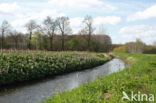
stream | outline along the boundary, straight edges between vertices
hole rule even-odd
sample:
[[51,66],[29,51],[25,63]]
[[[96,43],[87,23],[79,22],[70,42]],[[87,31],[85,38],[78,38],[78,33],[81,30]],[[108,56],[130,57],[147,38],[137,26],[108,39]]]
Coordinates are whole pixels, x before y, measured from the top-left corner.
[[68,91],[78,87],[83,84],[91,82],[100,77],[102,77],[110,74],[116,72],[123,70],[125,68],[125,64],[119,59],[114,59],[100,66],[93,68],[85,70],[79,71],[74,72],[63,75],[53,77],[46,79],[44,79],[38,82],[31,83],[26,85],[18,86],[0,93],[0,103],[36,103],[41,102],[52,96],[56,94],[59,89],[60,92],[67,91]]

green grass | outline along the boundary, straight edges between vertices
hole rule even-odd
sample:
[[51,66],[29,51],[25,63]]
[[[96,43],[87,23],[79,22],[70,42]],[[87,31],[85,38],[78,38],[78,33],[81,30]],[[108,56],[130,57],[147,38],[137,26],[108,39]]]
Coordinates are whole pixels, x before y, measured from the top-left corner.
[[32,54],[24,54],[20,53],[18,54],[14,53],[8,54],[0,54],[0,86],[3,85],[20,82],[27,81],[34,79],[44,78],[44,77],[48,76],[52,76],[56,75],[70,72],[84,69],[91,68],[95,66],[101,65],[107,61],[110,60],[110,57],[105,57],[104,54],[89,53],[85,53],[81,52],[82,53],[74,52],[62,52],[56,53],[58,52],[52,52],[54,53],[50,53],[44,54],[46,53]]
[[[140,92],[143,94],[154,94],[156,97],[156,55],[152,55],[134,54],[117,54],[117,57],[121,58],[121,59],[130,64],[132,65],[120,72],[114,73],[110,75],[103,78],[98,79],[95,81],[91,83],[83,85],[78,88],[71,90],[73,91],[63,92],[62,94],[58,93],[58,94],[50,98],[44,102],[42,103],[135,103],[126,100],[122,101],[122,95],[123,97],[122,91],[125,91],[130,97],[131,91],[134,91],[136,93]],[[139,103],[145,103],[143,102],[136,102]]]

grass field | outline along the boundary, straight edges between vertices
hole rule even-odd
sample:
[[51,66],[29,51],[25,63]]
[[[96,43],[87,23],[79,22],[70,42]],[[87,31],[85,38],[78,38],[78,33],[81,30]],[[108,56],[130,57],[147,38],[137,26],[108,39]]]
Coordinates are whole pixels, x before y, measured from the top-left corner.
[[[156,97],[156,55],[133,54],[118,54],[116,55],[119,59],[120,58],[127,63],[131,65],[131,66],[123,70],[123,71],[112,74],[103,78],[98,79],[95,81],[91,83],[83,85],[78,88],[74,89],[73,90],[68,92],[64,92],[61,94],[59,93],[53,97],[50,98],[43,103],[135,103],[134,101],[122,100],[123,94],[122,92],[124,91],[126,92],[128,96],[130,96],[132,91],[135,93],[146,94],[154,94]],[[150,102],[145,102],[145,100],[141,101],[136,103],[148,103]]]

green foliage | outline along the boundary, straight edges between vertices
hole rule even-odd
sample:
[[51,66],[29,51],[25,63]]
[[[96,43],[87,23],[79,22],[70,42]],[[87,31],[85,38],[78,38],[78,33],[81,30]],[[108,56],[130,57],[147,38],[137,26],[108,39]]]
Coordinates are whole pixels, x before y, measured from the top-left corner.
[[136,42],[134,43],[143,44],[144,44],[142,40],[141,42],[141,39],[136,39]]
[[41,38],[41,34],[38,32],[34,32],[33,37],[32,35],[31,43],[34,48],[34,49],[39,50],[43,48],[43,40]]
[[97,51],[95,52],[99,51],[99,45],[101,44],[94,41],[91,41],[91,44],[89,48],[89,51]]
[[112,51],[115,53],[128,53],[128,48],[125,46],[121,46],[116,48]]
[[[112,74],[103,78],[98,79],[95,81],[91,83],[83,85],[69,92],[70,91],[61,93],[63,94],[58,94],[51,98],[45,101],[44,103],[133,103],[130,101],[122,101],[122,95],[123,97],[122,91],[124,91],[130,95],[131,95],[131,91],[133,91],[137,94],[139,90],[141,93],[150,94],[154,94],[156,99],[156,76],[155,78],[156,70],[156,55],[152,55],[132,54],[119,54],[118,57],[124,59],[122,60],[132,59],[134,60],[133,64],[129,67],[120,72]],[[147,103],[145,102],[137,102],[140,103]]]
[[156,47],[154,46],[149,46],[145,47],[145,48],[143,53],[148,54],[156,54]]
[[[31,50],[40,50],[57,51],[62,51],[61,48],[62,40],[62,36],[60,35],[46,35],[41,32],[37,31],[36,32],[34,31],[31,37],[31,41],[30,39],[30,35],[29,34],[25,35],[21,34],[23,33],[18,33],[18,35],[15,35],[15,33],[11,33],[14,35],[7,35],[5,36],[4,47],[3,49],[14,49],[12,48],[19,50],[27,50],[29,46],[28,46],[30,42],[31,46]],[[67,50],[72,51],[72,50],[75,51],[94,51],[105,52],[109,52],[111,48],[111,38],[107,35],[93,35],[91,38],[90,44],[90,48],[88,48],[87,39],[87,35],[65,35],[64,40],[64,50],[69,51]],[[0,38],[1,40],[1,36]],[[1,45],[1,41],[0,43]],[[29,49],[30,51],[30,48]]]
[[78,49],[79,46],[79,42],[76,38],[72,38],[69,42],[68,40],[67,46],[68,44],[68,49],[70,50],[74,50]]
[[50,53],[48,54],[8,54],[0,55],[0,85],[3,85],[28,80],[42,78],[49,75],[56,75],[73,71],[85,69],[90,68],[95,66],[100,65],[109,60],[110,59],[105,59],[105,60],[99,57],[94,54],[90,53],[54,53],[50,54]]
[[137,41],[133,42],[126,43],[126,47],[128,48],[128,53],[143,53],[144,47],[146,46],[144,42],[143,43],[140,39],[136,39],[136,40]]

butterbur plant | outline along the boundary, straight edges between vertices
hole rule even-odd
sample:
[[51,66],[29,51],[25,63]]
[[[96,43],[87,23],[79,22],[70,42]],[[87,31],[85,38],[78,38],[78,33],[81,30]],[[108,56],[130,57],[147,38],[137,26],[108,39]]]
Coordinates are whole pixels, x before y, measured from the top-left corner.
[[90,53],[91,54],[73,53],[59,53],[61,54],[54,53],[50,54],[6,54],[0,55],[0,85],[4,85],[29,80],[41,78],[48,76],[52,76],[68,72],[70,72],[85,69],[100,65],[109,60],[109,59],[104,60],[104,59],[99,57],[94,54]]

